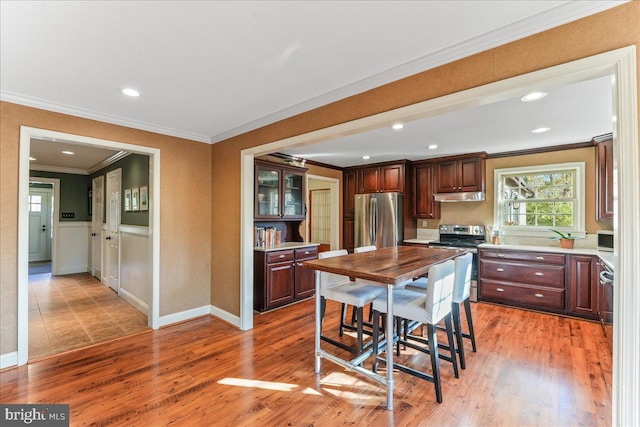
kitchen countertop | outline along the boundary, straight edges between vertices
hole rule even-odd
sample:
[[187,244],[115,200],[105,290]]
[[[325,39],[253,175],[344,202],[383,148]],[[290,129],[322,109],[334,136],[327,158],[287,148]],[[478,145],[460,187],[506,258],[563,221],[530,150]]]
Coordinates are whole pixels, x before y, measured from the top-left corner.
[[303,242],[286,242],[274,246],[264,247],[254,247],[254,251],[258,251],[267,252],[281,250],[291,249],[295,249],[319,246],[319,243]]
[[583,248],[577,248],[569,249],[553,246],[522,245],[504,244],[499,244],[497,245],[489,243],[483,243],[478,246],[479,248],[492,249],[520,250],[527,251],[537,251],[568,254],[579,255],[585,255],[598,256],[610,269],[614,270],[614,258],[612,252],[608,252],[598,251],[597,249]]

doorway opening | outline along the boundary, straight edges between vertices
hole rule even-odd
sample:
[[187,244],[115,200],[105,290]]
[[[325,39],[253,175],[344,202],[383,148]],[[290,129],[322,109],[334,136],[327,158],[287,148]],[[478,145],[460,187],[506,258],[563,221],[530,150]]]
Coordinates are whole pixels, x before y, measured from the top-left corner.
[[[93,148],[105,148],[148,156],[149,170],[147,181],[139,184],[144,189],[145,203],[148,209],[148,225],[143,232],[135,227],[127,231],[130,235],[135,236],[136,248],[132,251],[145,254],[145,303],[148,315],[140,313],[144,318],[144,322],[136,321],[135,325],[125,328],[130,332],[136,327],[141,326],[155,329],[159,328],[159,276],[160,224],[159,217],[160,195],[160,151],[159,149],[22,126],[20,134],[19,189],[18,246],[18,344],[17,365],[24,365],[30,358],[29,322],[32,315],[28,272],[29,252],[29,180],[30,170],[29,157],[32,139],[66,143]],[[90,255],[82,257],[80,270],[72,271],[61,271],[56,262],[70,251],[59,251],[56,247],[60,239],[57,232],[72,233],[85,248],[85,254],[93,253],[91,248],[92,221],[56,221],[63,214],[58,207],[59,199],[59,186],[54,186],[54,198],[56,205],[53,209],[60,215],[54,215],[52,255],[52,274],[49,278],[56,287],[78,288],[69,292],[81,297],[83,291],[89,299],[99,291],[111,291],[91,276],[93,265]],[[101,323],[99,329],[101,338],[112,336],[111,324]],[[91,204],[91,182],[88,178],[84,191],[85,203]],[[119,301],[118,307],[112,309],[114,313],[126,306],[135,311],[136,307],[131,306],[116,294]],[[62,308],[63,303],[70,309],[69,301],[75,299],[71,297],[56,301]],[[88,314],[87,319],[99,323],[97,318]],[[103,339],[95,338],[90,338],[94,343]],[[66,273],[70,275],[58,277],[53,276]],[[122,313],[118,313],[119,318],[127,317]]]

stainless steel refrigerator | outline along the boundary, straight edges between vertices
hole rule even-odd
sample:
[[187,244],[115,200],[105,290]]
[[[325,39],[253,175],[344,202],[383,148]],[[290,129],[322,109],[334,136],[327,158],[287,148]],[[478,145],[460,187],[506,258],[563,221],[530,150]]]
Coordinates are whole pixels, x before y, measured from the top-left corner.
[[391,247],[401,245],[403,238],[403,195],[399,193],[374,193],[372,194],[359,194],[355,196],[355,233],[354,235],[355,247],[374,245],[378,248]]

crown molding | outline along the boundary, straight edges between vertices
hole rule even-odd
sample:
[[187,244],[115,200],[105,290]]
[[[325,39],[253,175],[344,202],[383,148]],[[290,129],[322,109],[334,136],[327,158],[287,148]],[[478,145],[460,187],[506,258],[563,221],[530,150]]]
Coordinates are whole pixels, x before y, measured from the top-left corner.
[[7,91],[0,91],[0,100],[13,103],[50,111],[94,120],[164,135],[176,137],[195,141],[199,142],[210,143],[210,137],[190,132],[165,127],[115,116],[94,111],[52,102]]
[[450,46],[430,54],[371,76],[335,90],[292,106],[217,135],[211,136],[210,143],[216,143],[279,121],[384,85],[472,55],[535,34],[566,23],[580,19],[628,2],[629,1],[570,1],[556,7],[509,24],[495,30]]
[[86,170],[78,168],[74,168],[51,166],[45,165],[31,164],[29,167],[30,170],[42,171],[47,172],[64,173],[68,174],[85,175],[90,175]]
[[112,164],[130,155],[132,153],[123,151],[119,151],[119,152],[110,157],[105,160],[94,165],[85,171],[89,174],[91,174],[97,171],[107,167]]

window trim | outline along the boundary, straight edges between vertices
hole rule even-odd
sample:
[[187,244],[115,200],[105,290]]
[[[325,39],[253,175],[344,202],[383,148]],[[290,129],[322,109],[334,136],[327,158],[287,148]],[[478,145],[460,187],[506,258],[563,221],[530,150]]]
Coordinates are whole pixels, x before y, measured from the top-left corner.
[[575,189],[577,202],[575,208],[574,221],[575,227],[556,227],[557,230],[569,232],[573,235],[584,238],[586,234],[585,227],[585,207],[586,203],[585,194],[585,162],[567,162],[569,163],[548,164],[507,168],[494,169],[494,227],[498,228],[508,236],[524,236],[547,237],[553,237],[556,235],[547,229],[543,230],[539,228],[535,229],[531,227],[524,226],[502,226],[501,221],[503,185],[503,179],[504,175],[525,174],[547,172],[555,170],[573,170],[575,173]]

